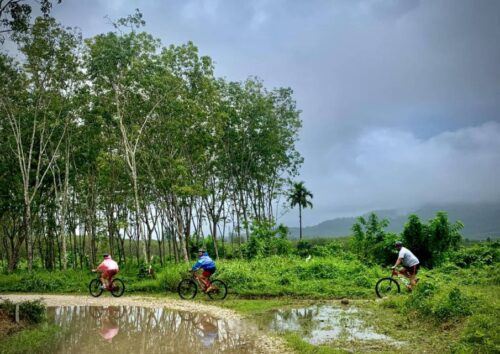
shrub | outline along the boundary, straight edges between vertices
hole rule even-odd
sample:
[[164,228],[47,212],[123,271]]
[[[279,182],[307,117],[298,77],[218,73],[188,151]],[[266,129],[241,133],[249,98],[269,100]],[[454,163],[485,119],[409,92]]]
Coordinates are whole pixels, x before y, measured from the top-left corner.
[[[38,300],[34,301],[27,301],[19,303],[19,318],[31,324],[35,324],[43,322],[46,318],[46,309],[44,305]],[[15,304],[8,300],[0,303],[0,309],[7,314],[13,320],[15,320],[15,314],[16,304]]]
[[43,325],[21,331],[5,339],[0,342],[0,353],[5,354],[44,353],[49,353],[54,352],[60,330],[60,327],[53,325],[49,325],[45,323]]
[[497,241],[492,243],[488,242],[484,242],[468,247],[464,247],[458,250],[449,254],[448,257],[449,261],[455,264],[456,266],[464,268],[468,268],[472,266],[493,265],[500,261],[500,242]]
[[461,292],[459,288],[453,288],[449,293],[439,299],[432,309],[432,312],[435,317],[440,320],[449,320],[468,316],[472,314],[471,305],[472,299],[466,296]]
[[[500,352],[500,325],[497,318],[494,314],[482,314],[471,317],[468,322],[461,341],[461,344],[472,348],[472,352],[492,352],[490,353]],[[457,351],[461,351],[460,347]]]

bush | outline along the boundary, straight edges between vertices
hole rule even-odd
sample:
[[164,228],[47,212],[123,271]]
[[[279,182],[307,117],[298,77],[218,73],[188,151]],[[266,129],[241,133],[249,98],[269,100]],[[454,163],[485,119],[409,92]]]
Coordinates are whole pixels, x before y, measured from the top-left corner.
[[283,224],[276,227],[274,223],[270,221],[260,221],[256,220],[252,224],[250,229],[251,231],[249,242],[243,245],[243,252],[248,259],[267,257],[274,255],[289,255],[291,252],[291,244],[287,238],[288,230]]
[[466,296],[461,292],[459,288],[453,288],[449,293],[441,297],[435,304],[432,309],[432,313],[434,317],[440,320],[450,320],[468,316],[472,314],[471,307],[472,299]]
[[0,342],[0,353],[5,354],[45,353],[50,353],[54,351],[60,329],[60,326],[44,324],[35,328],[24,330],[15,334]]
[[[472,351],[477,353],[482,352],[489,353],[500,352],[500,325],[497,318],[494,314],[480,314],[482,315],[473,316],[468,322],[461,341],[462,346],[472,347]],[[462,351],[460,347],[457,351]]]
[[478,244],[468,247],[464,247],[458,250],[449,254],[448,257],[449,261],[453,263],[459,267],[466,268],[473,266],[492,265],[500,261],[500,242],[497,241],[492,243],[488,242],[482,242]]
[[455,320],[466,317],[471,315],[474,299],[462,293],[460,289],[456,287],[450,288],[441,288],[432,282],[428,281],[423,283],[416,287],[414,291],[402,305],[405,311],[415,311],[418,315],[429,317],[434,320],[443,321]]
[[[19,319],[27,322],[30,324],[37,324],[43,322],[46,318],[46,309],[44,305],[38,300],[34,301],[27,301],[19,303]],[[8,300],[0,303],[0,310],[4,312],[14,321],[15,319],[15,314],[16,304],[15,304]]]

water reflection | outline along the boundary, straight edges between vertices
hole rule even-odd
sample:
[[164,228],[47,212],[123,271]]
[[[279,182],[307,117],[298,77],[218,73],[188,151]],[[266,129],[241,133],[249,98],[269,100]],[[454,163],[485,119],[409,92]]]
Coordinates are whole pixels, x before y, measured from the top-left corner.
[[169,310],[161,308],[153,308],[118,306],[107,307],[77,306],[65,306],[61,307],[49,308],[49,316],[57,325],[61,326],[63,330],[58,347],[54,348],[54,352],[63,353],[93,353],[101,351],[127,353],[191,353],[196,350],[211,353],[229,352],[248,353],[255,352],[255,331],[249,331],[241,322],[234,320],[230,321],[217,319],[205,314],[199,314]]
[[262,319],[261,324],[261,328],[267,328],[276,332],[299,332],[304,339],[310,343],[315,345],[324,344],[336,340],[359,341],[383,341],[398,346],[402,344],[385,335],[377,333],[374,328],[366,325],[358,315],[358,309],[354,307],[343,308],[325,305],[315,305],[310,307],[290,309],[281,309],[273,312],[268,316]]

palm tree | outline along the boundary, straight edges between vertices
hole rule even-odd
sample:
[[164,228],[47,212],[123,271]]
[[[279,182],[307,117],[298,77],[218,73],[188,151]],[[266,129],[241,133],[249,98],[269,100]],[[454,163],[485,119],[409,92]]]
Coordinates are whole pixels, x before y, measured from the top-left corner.
[[313,194],[309,191],[308,191],[304,185],[304,182],[294,182],[292,188],[288,196],[288,200],[292,208],[298,205],[299,207],[299,214],[300,236],[300,240],[302,240],[302,208],[306,208],[308,207],[312,208],[313,206],[310,200],[313,198]]

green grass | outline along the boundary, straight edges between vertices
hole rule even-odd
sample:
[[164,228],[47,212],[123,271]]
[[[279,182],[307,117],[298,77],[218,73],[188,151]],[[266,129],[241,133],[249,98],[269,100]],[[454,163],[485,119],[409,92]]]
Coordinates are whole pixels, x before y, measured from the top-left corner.
[[315,346],[305,341],[297,334],[289,332],[283,335],[283,339],[284,338],[288,347],[298,353],[305,354],[331,354],[348,353],[348,351],[343,350],[324,345]]
[[37,353],[47,353],[51,352],[50,349],[52,349],[56,342],[59,331],[59,327],[55,325],[49,325],[45,323],[36,327],[20,331],[0,341],[0,353],[6,354]]
[[[419,274],[421,281],[412,294],[404,292],[400,295],[383,301],[357,301],[355,305],[368,310],[363,312],[367,323],[396,339],[407,342],[411,348],[428,351],[485,353],[500,352],[500,299],[500,269],[497,262],[461,261],[465,266],[459,266],[455,263],[447,263],[430,271],[425,269]],[[313,257],[309,262],[297,256],[277,257],[250,260],[224,260],[217,262],[218,270],[215,276],[227,282],[230,294],[227,300],[217,304],[235,310],[245,315],[261,314],[274,309],[314,302],[341,298],[375,300],[374,285],[379,278],[388,275],[388,271],[378,266],[368,266],[346,252],[338,255],[325,257]],[[95,276],[88,272],[68,270],[69,271],[36,271],[32,273],[21,271],[11,274],[0,274],[0,292],[75,293],[88,294],[87,284]],[[129,266],[123,269],[119,276],[126,282],[126,294],[146,294],[154,296],[175,296],[177,286],[189,264],[168,264],[156,270],[156,279],[137,279],[137,268]],[[335,346],[312,346],[293,334],[286,334],[285,338],[290,347],[300,352],[323,353],[335,352]],[[337,343],[336,348],[345,348],[345,344]],[[204,296],[198,296],[198,300],[205,300]]]
[[[379,267],[368,267],[352,257],[314,257],[309,263],[297,256],[282,257],[274,256],[262,259],[246,260],[222,260],[217,262],[218,270],[215,276],[227,282],[230,293],[241,297],[252,298],[291,296],[297,298],[339,298],[343,297],[358,298],[364,298],[373,296],[373,285],[379,277],[386,273]],[[55,271],[51,272],[38,270],[32,273],[25,271],[19,271],[13,274],[0,274],[0,292],[80,293],[84,294],[88,292],[87,287],[93,275],[86,271]],[[127,292],[160,293],[167,291],[175,292],[178,284],[182,277],[182,273],[189,269],[189,264],[175,264],[171,263],[157,269],[156,279],[137,279],[137,269],[126,269],[119,274],[120,278],[125,281]]]

